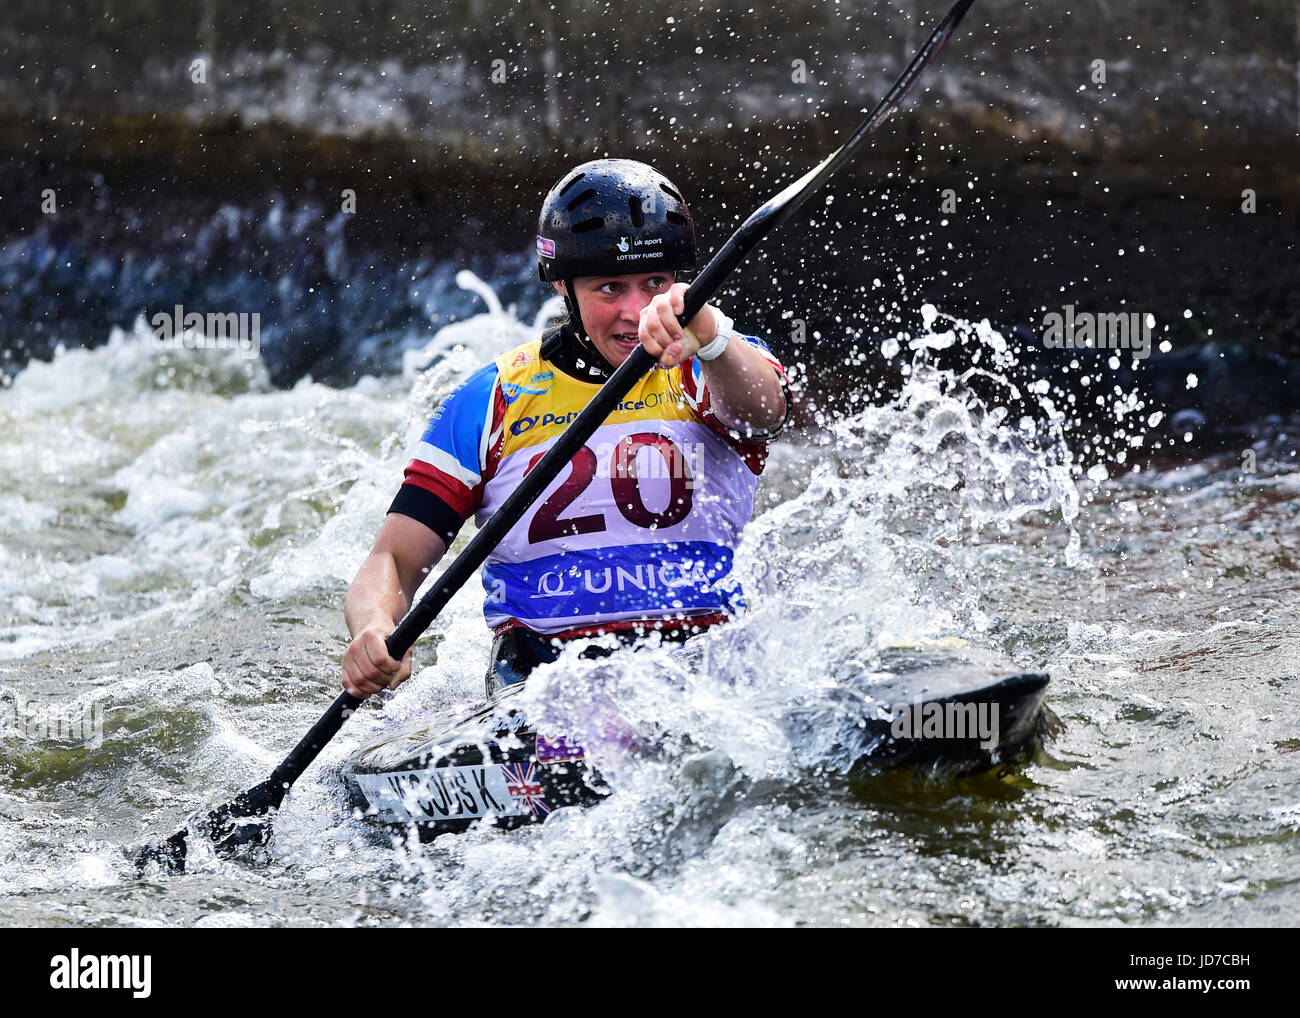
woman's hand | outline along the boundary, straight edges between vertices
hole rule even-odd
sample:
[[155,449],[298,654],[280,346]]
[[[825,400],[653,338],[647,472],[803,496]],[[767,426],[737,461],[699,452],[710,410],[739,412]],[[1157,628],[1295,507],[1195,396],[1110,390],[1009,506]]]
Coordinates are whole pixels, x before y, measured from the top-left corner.
[[342,686],[351,695],[362,700],[384,689],[393,689],[410,676],[412,668],[412,650],[408,652],[399,663],[388,654],[385,640],[395,627],[370,626],[359,632],[345,652],[342,662]]
[[693,356],[700,348],[709,344],[716,337],[717,321],[710,305],[705,305],[688,324],[688,331],[684,331],[676,319],[684,310],[684,295],[689,285],[685,283],[674,283],[667,292],[656,295],[642,311],[639,328],[639,337],[646,350],[653,355],[662,367],[670,368]]

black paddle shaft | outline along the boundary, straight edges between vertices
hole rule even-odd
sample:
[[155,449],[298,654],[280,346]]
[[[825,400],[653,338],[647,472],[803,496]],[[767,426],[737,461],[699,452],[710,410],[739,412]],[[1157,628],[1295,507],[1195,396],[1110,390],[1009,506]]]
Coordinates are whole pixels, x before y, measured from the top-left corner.
[[[631,353],[542,458],[385,640],[390,657],[400,660],[462,586],[474,575],[486,558],[656,361],[642,346]],[[974,1],[957,0],[882,100],[844,145],[753,213],[716,254],[684,294],[685,308],[677,320],[685,327],[744,258],[767,234],[787,220],[827,178],[843,166],[909,93]],[[344,691],[276,769],[267,783],[277,790],[276,803],[362,701]]]

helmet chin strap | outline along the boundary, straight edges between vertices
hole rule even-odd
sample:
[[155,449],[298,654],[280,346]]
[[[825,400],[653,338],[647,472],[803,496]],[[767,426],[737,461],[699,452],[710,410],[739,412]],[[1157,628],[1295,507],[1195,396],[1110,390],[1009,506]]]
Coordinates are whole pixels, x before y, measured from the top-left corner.
[[564,290],[563,299],[576,335],[581,339],[589,341],[581,317],[574,291],[574,281],[571,277],[563,280]]

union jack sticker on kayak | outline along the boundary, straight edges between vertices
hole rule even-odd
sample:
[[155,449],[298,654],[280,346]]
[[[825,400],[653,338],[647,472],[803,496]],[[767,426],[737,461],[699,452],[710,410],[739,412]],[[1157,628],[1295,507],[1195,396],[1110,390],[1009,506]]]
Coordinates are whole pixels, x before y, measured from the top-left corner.
[[507,793],[520,807],[539,817],[548,816],[553,810],[544,797],[544,790],[536,776],[536,768],[533,762],[525,764],[501,764],[501,770],[506,782]]

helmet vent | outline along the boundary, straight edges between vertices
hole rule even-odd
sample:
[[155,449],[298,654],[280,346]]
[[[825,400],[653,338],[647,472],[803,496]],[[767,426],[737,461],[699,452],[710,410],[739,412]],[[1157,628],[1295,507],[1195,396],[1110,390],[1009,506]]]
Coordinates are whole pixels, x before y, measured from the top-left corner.
[[604,216],[587,219],[573,225],[571,230],[574,234],[587,232],[600,228],[604,225]]
[[668,221],[680,226],[684,226],[687,225],[687,219],[679,213],[670,210],[665,212],[665,216],[668,220]]
[[596,188],[587,188],[565,206],[568,211],[572,211],[577,207],[594,197],[597,193]]
[[676,191],[665,183],[661,182],[660,186],[663,191],[675,199],[679,202],[683,202],[682,196]]
[[561,197],[579,181],[583,179],[587,174],[584,172],[577,174],[564,184],[557,197]]
[[645,217],[642,208],[641,196],[633,195],[628,198],[629,211],[632,225],[637,228],[643,227],[645,223]]

